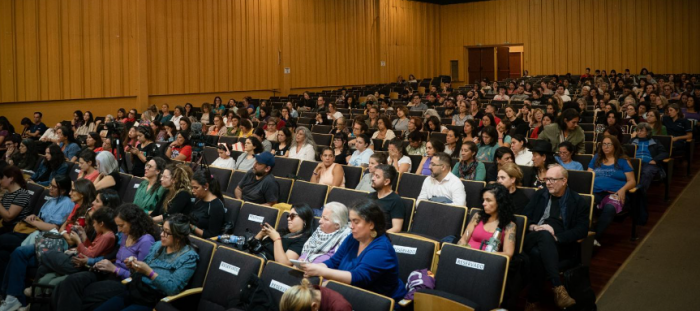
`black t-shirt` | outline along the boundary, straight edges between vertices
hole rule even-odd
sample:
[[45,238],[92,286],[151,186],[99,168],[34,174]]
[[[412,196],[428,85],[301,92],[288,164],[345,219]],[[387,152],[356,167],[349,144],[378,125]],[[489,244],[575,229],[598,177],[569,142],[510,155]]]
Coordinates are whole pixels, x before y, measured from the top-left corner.
[[530,200],[521,189],[516,189],[516,191],[510,194],[511,199],[515,207],[514,214],[518,214],[522,215],[525,207],[529,202]]
[[[304,245],[308,239],[308,236],[301,236],[303,237],[287,238],[282,237],[283,250],[286,252],[290,249],[299,255],[301,255]],[[271,241],[267,241],[270,239],[265,239],[264,242],[263,252],[268,260],[274,260],[274,243]]]
[[115,185],[111,187],[107,188],[110,189],[111,189],[119,193],[121,185],[121,179],[119,171],[118,170],[109,174],[114,180],[115,181]]
[[33,206],[28,205],[31,197],[27,189],[21,188],[15,191],[10,193],[6,193],[2,198],[1,203],[1,207],[9,211],[11,205],[16,205],[21,207],[20,213],[12,220],[8,222],[2,221],[4,231],[8,230],[7,232],[11,231],[18,222],[31,215]]
[[242,200],[258,204],[273,203],[277,203],[279,198],[279,186],[273,175],[269,174],[259,180],[256,179],[253,170],[249,170],[238,185],[241,189],[242,193]]
[[278,156],[285,156],[289,151],[290,144],[285,145],[285,147],[280,149],[280,144],[277,142],[273,142],[273,146],[272,149],[275,150],[275,155]]
[[225,208],[223,202],[217,198],[209,202],[199,200],[195,203],[193,212],[190,214],[194,220],[195,225],[203,231],[203,235],[202,238],[208,238],[219,235],[221,233],[225,219]]
[[386,230],[391,229],[393,226],[392,219],[404,219],[405,211],[403,203],[400,196],[394,192],[380,199],[379,200],[377,192],[370,193],[370,199],[376,200],[379,206],[385,214]]
[[151,143],[144,147],[140,145],[138,148],[143,153],[147,160],[146,162],[142,162],[137,155],[132,155],[132,161],[133,165],[132,170],[132,175],[140,177],[143,177],[145,172],[145,165],[148,160],[153,157],[158,153],[158,148],[155,143]]
[[690,123],[687,119],[683,118],[679,118],[674,121],[670,116],[664,116],[662,120],[663,120],[663,125],[667,128],[667,133],[671,136],[683,136],[687,134],[691,130]]
[[[163,212],[163,204],[159,205],[151,214],[152,217],[162,215],[164,220],[173,214],[180,213],[185,215],[189,215],[192,211],[194,209],[195,199],[189,192],[183,190],[178,192],[172,199],[168,204],[167,212]],[[167,193],[163,195],[167,197]]]

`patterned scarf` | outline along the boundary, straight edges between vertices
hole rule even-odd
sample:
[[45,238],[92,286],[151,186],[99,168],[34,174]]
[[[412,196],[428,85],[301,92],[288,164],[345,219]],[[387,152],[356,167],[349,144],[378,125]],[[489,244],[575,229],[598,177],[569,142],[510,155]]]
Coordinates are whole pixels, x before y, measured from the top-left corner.
[[351,231],[348,225],[344,229],[335,231],[331,233],[324,233],[319,226],[317,229],[304,245],[302,252],[302,254],[308,254],[306,261],[311,262],[317,258],[327,253],[345,239],[351,232]]
[[459,166],[459,172],[461,177],[468,180],[473,180],[475,177],[477,165],[477,161],[473,161],[465,165],[465,163],[460,161]]

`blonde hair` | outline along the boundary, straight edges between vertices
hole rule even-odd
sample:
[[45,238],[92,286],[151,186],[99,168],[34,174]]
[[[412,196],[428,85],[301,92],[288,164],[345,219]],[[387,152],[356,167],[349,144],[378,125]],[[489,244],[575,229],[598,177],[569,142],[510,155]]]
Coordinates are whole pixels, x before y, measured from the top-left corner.
[[168,207],[171,202],[179,192],[184,191],[189,192],[187,193],[192,194],[191,187],[191,181],[193,174],[193,170],[187,165],[183,163],[179,164],[173,165],[168,165],[164,170],[169,170],[171,173],[172,184],[169,190],[167,195],[163,201],[163,211],[167,212]]
[[307,279],[303,279],[300,285],[293,286],[286,291],[281,298],[279,306],[280,311],[312,311],[312,305],[315,301],[314,289]]
[[523,178],[523,174],[521,170],[515,163],[509,162],[504,164],[503,164],[500,170],[504,171],[509,177],[514,178],[515,178],[515,182],[516,186],[520,186]]

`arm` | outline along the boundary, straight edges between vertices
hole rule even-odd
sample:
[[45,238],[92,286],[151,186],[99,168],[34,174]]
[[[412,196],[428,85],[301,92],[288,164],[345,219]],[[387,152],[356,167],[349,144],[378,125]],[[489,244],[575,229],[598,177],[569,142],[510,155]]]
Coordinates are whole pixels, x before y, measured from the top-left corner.
[[478,163],[474,180],[477,181],[485,181],[486,173],[485,167],[483,163]]
[[404,220],[403,218],[392,218],[392,228],[385,231],[395,233],[401,232]]
[[319,163],[315,169],[314,170],[310,179],[310,182],[313,183],[319,183],[320,175],[323,168],[323,163]]
[[88,257],[96,257],[101,254],[110,247],[114,245],[115,239],[114,234],[110,232],[102,235],[92,243],[89,247],[85,247],[84,243],[79,244],[77,248],[78,252]]
[[99,190],[111,187],[115,185],[116,185],[116,183],[113,177],[109,175],[106,175],[96,183],[95,182],[95,186],[96,190]]
[[516,231],[516,227],[515,223],[511,222],[511,223],[507,225],[504,232],[505,236],[503,244],[503,248],[502,252],[497,253],[508,256],[510,258],[512,257],[515,251]]
[[240,200],[241,198],[242,200],[242,191],[240,187],[241,186],[237,186],[234,191],[235,198]]
[[29,219],[33,216],[28,216],[24,221],[41,231],[49,231],[53,229],[59,229],[59,226],[54,224],[49,223],[36,219]]
[[[429,180],[429,178],[425,178],[423,184],[421,188],[421,191],[418,197],[416,198],[416,202],[417,202],[420,200],[427,200],[429,199],[429,195],[425,189],[426,189],[426,182],[430,181]],[[415,203],[417,204],[419,203]]]
[[399,168],[398,172],[401,173],[405,173],[410,171],[411,165],[408,163],[401,163],[400,165],[399,163]]
[[457,180],[457,182],[453,184],[452,189],[453,196],[452,201],[453,201],[452,205],[462,206],[466,206],[466,194],[464,186],[461,182],[462,181]]
[[20,213],[22,209],[22,207],[14,204],[11,204],[9,209],[0,208],[0,215],[5,222],[10,222],[14,220]]
[[634,172],[625,172],[625,174],[627,181],[625,185],[620,189],[616,192],[618,196],[620,199],[621,203],[625,204],[625,196],[627,192],[636,186],[636,181],[634,176]]
[[477,213],[472,218],[464,232],[457,244],[459,245],[468,246],[468,242],[470,239],[474,229],[477,225],[480,219],[480,215]]
[[333,186],[338,187],[342,185],[344,178],[344,170],[343,170],[341,165],[335,165],[333,171]]

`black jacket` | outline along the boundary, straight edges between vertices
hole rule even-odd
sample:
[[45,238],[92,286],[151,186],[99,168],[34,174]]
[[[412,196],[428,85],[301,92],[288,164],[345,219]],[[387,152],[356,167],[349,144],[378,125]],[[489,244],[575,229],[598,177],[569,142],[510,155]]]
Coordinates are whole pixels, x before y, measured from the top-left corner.
[[[569,188],[567,188],[566,192],[559,204],[566,204],[567,210],[566,219],[563,220],[565,231],[561,232],[555,232],[557,239],[560,244],[566,244],[575,242],[586,237],[588,232],[590,207],[586,205],[586,201],[577,193]],[[524,213],[528,221],[526,230],[533,224],[537,225],[539,221],[542,217],[547,206],[550,196],[547,187],[537,191],[525,208]]]

